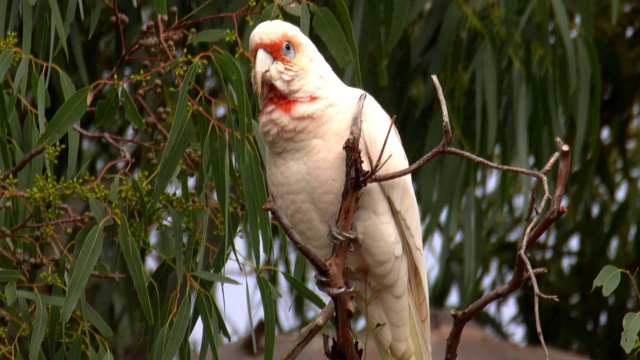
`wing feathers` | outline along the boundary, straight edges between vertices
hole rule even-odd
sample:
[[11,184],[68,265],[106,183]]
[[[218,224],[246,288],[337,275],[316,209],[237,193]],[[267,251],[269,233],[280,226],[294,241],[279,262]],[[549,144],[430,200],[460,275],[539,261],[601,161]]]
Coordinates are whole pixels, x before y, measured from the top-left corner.
[[[411,332],[416,359],[430,359],[430,345],[428,339],[430,339],[428,289],[425,261],[423,254],[422,234],[419,214],[411,177],[407,176],[381,183],[380,186],[389,204],[396,227],[398,231],[407,266],[410,297],[410,306],[412,315]],[[375,162],[382,150],[391,120],[387,114],[372,97],[368,97],[364,109],[363,139],[369,161]],[[382,174],[404,169],[409,165],[395,125],[389,134],[382,159],[390,158],[381,170]]]

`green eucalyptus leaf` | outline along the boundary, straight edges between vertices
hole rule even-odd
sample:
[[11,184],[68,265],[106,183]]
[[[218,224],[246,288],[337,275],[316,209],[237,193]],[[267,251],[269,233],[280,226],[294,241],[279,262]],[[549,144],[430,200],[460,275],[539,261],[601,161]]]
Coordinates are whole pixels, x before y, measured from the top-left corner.
[[31,339],[29,345],[29,360],[35,360],[39,358],[41,347],[42,342],[45,336],[46,327],[48,315],[48,312],[45,304],[36,292],[36,306],[33,326],[32,328]]
[[152,201],[148,209],[153,209],[157,203],[161,194],[165,191],[167,186],[176,173],[180,161],[191,140],[192,132],[192,126],[189,125],[190,119],[187,107],[187,102],[188,92],[191,83],[194,79],[199,65],[197,62],[190,65],[183,80],[183,84],[179,92],[176,107],[176,112],[167,143],[158,167],[158,172],[152,196]]
[[210,43],[215,43],[226,38],[227,34],[225,30],[221,29],[207,29],[209,30],[204,30],[197,33],[191,36],[190,42],[196,44],[201,42]]
[[620,282],[621,276],[621,271],[617,267],[610,265],[606,265],[600,272],[596,278],[593,283],[592,292],[596,287],[601,286],[603,287],[602,292],[605,297],[610,295],[618,286]]
[[87,110],[87,98],[89,91],[89,87],[84,88],[79,90],[70,97],[57,111],[41,135],[37,142],[37,146],[46,143],[53,144],[62,137],[74,124],[78,123]]
[[103,244],[103,230],[101,225],[96,224],[89,233],[82,243],[77,259],[77,262],[72,266],[67,293],[62,306],[61,320],[64,324],[69,320],[74,309],[78,301],[85,290],[85,286],[100,256]]
[[620,343],[621,346],[628,355],[636,346],[638,337],[640,331],[640,313],[629,312],[624,316],[623,321],[623,330]]

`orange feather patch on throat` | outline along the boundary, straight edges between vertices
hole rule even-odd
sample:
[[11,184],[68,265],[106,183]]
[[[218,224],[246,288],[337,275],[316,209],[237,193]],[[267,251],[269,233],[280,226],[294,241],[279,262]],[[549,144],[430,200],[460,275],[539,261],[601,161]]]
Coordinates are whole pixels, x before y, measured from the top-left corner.
[[279,111],[286,114],[290,113],[292,109],[298,105],[312,103],[318,99],[315,97],[300,99],[292,99],[286,96],[281,93],[272,85],[270,85],[267,94],[266,100],[261,113],[270,113],[275,111]]

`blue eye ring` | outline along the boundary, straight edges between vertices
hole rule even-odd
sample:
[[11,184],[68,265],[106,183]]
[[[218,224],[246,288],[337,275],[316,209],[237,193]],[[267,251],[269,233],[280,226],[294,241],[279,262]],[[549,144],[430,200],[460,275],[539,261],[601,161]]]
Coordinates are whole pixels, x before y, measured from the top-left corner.
[[288,41],[284,41],[282,48],[280,52],[286,57],[290,59],[294,59],[296,54],[294,46]]

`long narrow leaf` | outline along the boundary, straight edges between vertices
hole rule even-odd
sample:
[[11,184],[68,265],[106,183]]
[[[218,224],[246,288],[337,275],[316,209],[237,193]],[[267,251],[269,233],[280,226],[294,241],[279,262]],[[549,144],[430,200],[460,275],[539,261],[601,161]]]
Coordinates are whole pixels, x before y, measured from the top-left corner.
[[20,280],[22,276],[18,271],[14,270],[6,270],[2,269],[1,271],[0,269],[0,283],[4,283],[13,282]]
[[487,154],[491,154],[496,143],[497,128],[498,120],[498,71],[494,52],[489,42],[487,41],[483,59],[483,70],[484,98],[487,106],[486,131],[485,143],[487,144],[485,150]]
[[117,114],[120,100],[118,92],[116,88],[111,88],[107,93],[106,99],[100,100],[96,107],[96,122],[97,126],[102,127],[107,125],[114,119]]
[[58,4],[57,0],[49,0],[49,4],[51,9],[52,20],[54,23],[57,34],[61,45],[68,57],[68,50],[66,42],[67,36],[68,35],[63,22],[61,13]]
[[65,101],[69,100],[69,99],[76,91],[76,90],[75,86],[67,73],[61,70],[58,73],[60,85],[62,89],[64,96]]
[[131,96],[126,89],[122,89],[121,94],[123,105],[126,115],[127,120],[137,127],[142,130],[146,128],[146,125],[142,119],[142,118],[136,107],[134,102]]
[[67,133],[68,150],[67,161],[67,179],[69,180],[75,177],[77,168],[76,170],[77,163],[78,153],[80,146],[80,134],[73,130],[69,130]]
[[[184,235],[182,226],[183,220],[182,216],[176,211],[172,208],[170,211],[172,223],[172,240],[174,249],[176,272],[177,282],[177,286],[180,287],[183,277],[184,267],[183,236]],[[188,193],[188,189],[183,189],[183,193]]]
[[113,336],[113,332],[107,323],[97,311],[82,297],[80,301],[82,312],[82,314],[88,322],[92,325],[105,337],[109,337]]
[[411,2],[408,0],[398,0],[393,2],[393,12],[392,12],[386,46],[387,47],[387,51],[391,51],[397,43],[401,36],[406,26],[407,21],[409,13]]
[[590,64],[589,55],[583,40],[579,40],[577,43],[578,61],[578,84],[576,100],[576,129],[573,150],[576,154],[582,154],[582,150],[583,144],[589,139],[586,136],[589,123],[589,110],[591,110],[590,106],[586,105],[591,103],[590,95],[592,90],[591,85],[591,78],[592,70]]
[[271,289],[272,287],[267,278],[261,272],[256,275],[263,306],[265,328],[264,329],[264,342],[265,346],[264,353],[264,360],[273,360],[275,340],[275,327],[276,323],[275,318],[276,312],[275,301],[277,297]]
[[226,35],[226,31],[222,29],[209,29],[197,33],[197,34],[191,36],[190,41],[195,44],[201,42],[210,43],[214,43],[219,41],[225,39]]
[[[218,341],[217,336],[219,332],[217,318],[213,308],[213,302],[209,293],[204,293],[198,292],[196,299],[196,304],[200,312],[203,325],[203,330],[205,338],[211,347],[211,352],[213,359],[219,359],[217,348]],[[201,351],[205,351],[207,349],[201,349]]]
[[174,356],[178,351],[182,342],[185,338],[186,332],[190,319],[191,304],[188,295],[182,302],[178,311],[175,316],[175,321],[171,329],[163,355],[161,360],[168,360],[173,359]]
[[60,307],[64,304],[64,298],[56,296],[51,295],[37,294],[36,293],[24,290],[17,290],[16,295],[21,298],[35,301],[39,298],[46,304],[55,306]]
[[0,118],[8,120],[6,121],[0,121],[0,171],[5,171],[12,167],[12,159],[11,154],[9,149],[9,145],[7,135],[8,129],[7,125],[8,121],[10,121],[8,113],[7,105],[4,96],[0,96]]
[[297,279],[289,273],[283,272],[284,277],[295,290],[306,299],[308,300],[320,309],[325,308],[326,304],[316,293],[307,287],[304,283]]
[[55,142],[71,128],[75,124],[79,122],[81,118],[85,113],[87,108],[87,96],[89,91],[89,87],[84,88],[79,90],[68,99],[58,110],[38,140],[36,145],[40,145],[46,142],[50,144]]
[[340,67],[344,68],[350,63],[354,62],[347,39],[343,31],[335,17],[328,9],[312,6],[311,9],[316,15],[314,18],[312,25],[329,50]]
[[103,246],[103,230],[101,225],[96,224],[89,233],[83,243],[77,258],[77,262],[72,268],[67,293],[62,306],[61,320],[64,324],[68,321],[80,297],[85,289],[86,284],[94,267],[98,260]]
[[119,240],[120,248],[130,273],[134,287],[138,295],[142,310],[149,325],[154,325],[154,318],[152,310],[151,303],[143,271],[143,264],[139,254],[139,249],[136,245],[128,225],[127,220],[124,214],[121,214],[120,221]]
[[170,131],[169,138],[158,167],[158,175],[157,175],[151,204],[149,205],[149,209],[153,209],[172,178],[185,151],[189,145],[193,127],[189,126],[189,116],[187,106],[188,91],[199,66],[198,63],[193,63],[189,68],[183,80],[182,86],[179,92],[174,121]]
[[[355,77],[355,83],[357,87],[362,87],[362,82],[360,66],[359,53],[357,43],[356,34],[353,27],[356,23],[352,21],[349,15],[349,11],[346,6],[343,0],[337,0],[336,5],[337,15],[341,23],[345,33],[346,40],[347,40],[353,61]],[[303,2],[303,6],[307,4]]]
[[1,53],[0,54],[0,81],[3,80],[4,76],[8,70],[11,65],[13,58],[13,49],[6,49]]
[[571,38],[570,29],[571,27],[564,2],[559,0],[550,0],[555,14],[555,22],[558,26],[563,44],[565,48],[567,65],[567,70],[569,81],[569,91],[573,91],[575,88],[577,80],[576,71],[576,59],[575,55],[574,44]]
[[199,278],[203,280],[219,283],[225,283],[229,284],[240,285],[240,282],[231,278],[218,274],[206,271],[196,271],[192,273],[191,272],[191,276]]
[[48,315],[46,306],[38,294],[36,292],[36,307],[34,325],[33,323],[31,338],[29,345],[29,359],[32,360],[38,359],[39,357],[41,345],[45,335],[47,320]]

